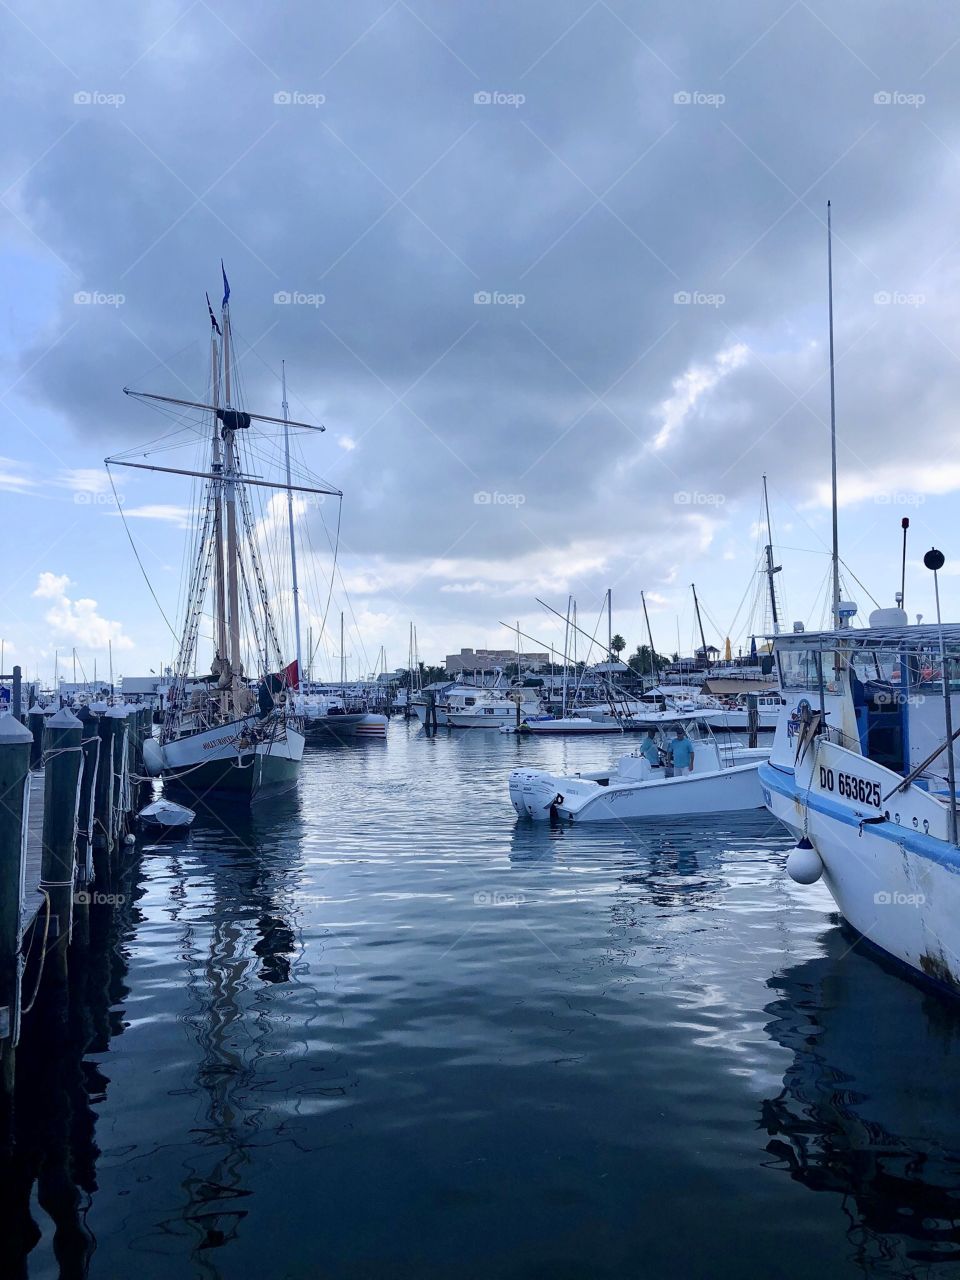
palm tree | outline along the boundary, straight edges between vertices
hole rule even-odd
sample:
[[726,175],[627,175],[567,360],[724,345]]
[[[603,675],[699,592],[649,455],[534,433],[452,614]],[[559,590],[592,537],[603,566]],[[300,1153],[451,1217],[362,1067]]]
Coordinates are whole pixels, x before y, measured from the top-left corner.
[[618,633],[613,636],[610,642],[610,647],[613,654],[619,659],[620,654],[626,646],[626,640]]

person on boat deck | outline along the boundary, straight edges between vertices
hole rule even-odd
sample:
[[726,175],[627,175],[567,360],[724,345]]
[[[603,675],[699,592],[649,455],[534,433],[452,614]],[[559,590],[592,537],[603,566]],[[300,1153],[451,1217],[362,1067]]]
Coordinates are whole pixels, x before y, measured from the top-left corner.
[[693,745],[682,727],[678,726],[675,731],[675,739],[671,745],[671,761],[675,772],[681,772],[689,767],[689,772],[693,773],[694,751]]
[[640,754],[647,760],[651,767],[655,768],[660,767],[661,763],[658,744],[657,740],[656,729],[649,727],[646,738],[642,739],[639,748]]

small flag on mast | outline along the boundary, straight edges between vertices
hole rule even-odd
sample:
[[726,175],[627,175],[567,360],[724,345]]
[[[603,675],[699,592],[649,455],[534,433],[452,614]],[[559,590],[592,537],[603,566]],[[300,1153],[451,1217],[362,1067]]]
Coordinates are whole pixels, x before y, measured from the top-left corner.
[[208,308],[208,311],[212,325],[218,334],[221,334],[221,330],[214,314],[208,293],[205,295]]
[[230,288],[223,263],[221,259],[221,266],[224,290],[222,302],[222,307],[226,307],[229,301],[230,293]]

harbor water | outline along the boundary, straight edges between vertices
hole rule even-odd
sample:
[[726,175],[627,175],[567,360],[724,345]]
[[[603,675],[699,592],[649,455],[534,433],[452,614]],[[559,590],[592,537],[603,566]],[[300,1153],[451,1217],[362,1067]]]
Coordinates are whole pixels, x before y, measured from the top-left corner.
[[[960,1012],[860,951],[839,927],[825,889],[794,886],[782,869],[792,839],[764,812],[689,822],[565,827],[516,821],[508,800],[507,773],[521,763],[560,772],[601,767],[625,748],[621,739],[532,740],[479,731],[436,735],[395,721],[385,741],[307,749],[297,792],[243,811],[201,812],[187,841],[142,846],[118,903],[93,901],[90,950],[82,964],[83,1004],[55,1065],[30,1074],[17,1108],[37,1172],[27,1217],[5,1196],[7,1275],[292,1280],[582,1280],[630,1277],[927,1277],[960,1275],[960,1120],[953,1098],[960,1065]],[[44,1058],[26,1025],[21,1062]]]

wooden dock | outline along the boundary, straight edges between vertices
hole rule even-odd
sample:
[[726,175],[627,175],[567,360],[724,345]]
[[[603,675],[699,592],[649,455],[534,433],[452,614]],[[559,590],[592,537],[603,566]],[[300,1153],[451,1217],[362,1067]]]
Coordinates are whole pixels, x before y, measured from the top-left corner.
[[30,795],[27,842],[23,885],[22,916],[24,928],[30,923],[36,913],[43,905],[44,899],[37,887],[41,878],[45,774],[42,768],[29,773]]

